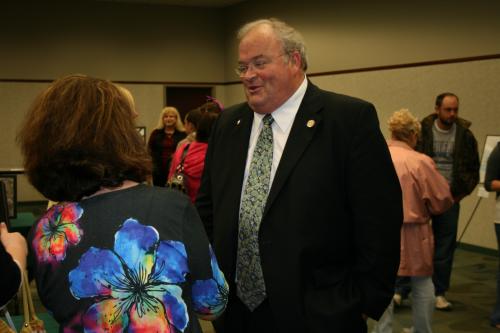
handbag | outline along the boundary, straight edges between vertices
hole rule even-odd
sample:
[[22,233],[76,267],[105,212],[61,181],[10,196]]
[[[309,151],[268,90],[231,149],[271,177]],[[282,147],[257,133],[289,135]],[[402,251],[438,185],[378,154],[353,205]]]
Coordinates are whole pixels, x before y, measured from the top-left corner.
[[27,275],[27,271],[22,274],[23,281],[22,282],[23,301],[24,321],[20,333],[46,333],[45,327],[43,321],[37,317],[33,303],[29,282]]
[[[36,312],[35,311],[28,279],[27,272],[22,272],[22,278],[21,287],[23,303],[23,325],[21,329],[20,333],[46,333],[44,326],[44,322],[36,316]],[[0,319],[0,333],[17,333],[16,329],[10,316],[8,311],[5,308],[5,317],[8,323]]]
[[188,151],[190,144],[188,144],[184,147],[180,163],[178,164],[172,177],[168,181],[166,185],[167,187],[186,193],[186,176],[184,173],[184,161]]

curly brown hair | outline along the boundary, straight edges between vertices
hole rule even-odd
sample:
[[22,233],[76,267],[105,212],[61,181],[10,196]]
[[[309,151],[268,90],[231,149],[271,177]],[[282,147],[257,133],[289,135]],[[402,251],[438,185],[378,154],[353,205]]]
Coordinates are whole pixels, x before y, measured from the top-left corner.
[[123,88],[117,86],[110,81],[81,75],[71,75],[56,80],[46,89],[38,95],[28,112],[17,136],[24,160],[24,168],[29,180],[37,190],[50,200],[59,201],[77,201],[96,192],[102,187],[112,188],[120,186],[124,180],[142,182],[149,178],[151,171],[151,161],[143,141],[137,132],[134,121],[135,110],[131,98],[124,93]]

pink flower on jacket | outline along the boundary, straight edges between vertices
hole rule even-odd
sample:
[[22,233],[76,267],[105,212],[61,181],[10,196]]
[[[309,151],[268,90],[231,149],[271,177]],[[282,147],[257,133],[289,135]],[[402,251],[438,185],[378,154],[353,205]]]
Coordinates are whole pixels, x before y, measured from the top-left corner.
[[83,234],[78,222],[83,213],[83,209],[76,203],[63,203],[65,204],[55,205],[45,213],[36,226],[32,243],[38,261],[47,262],[54,264],[61,261],[65,258],[68,247],[77,245],[80,241]]

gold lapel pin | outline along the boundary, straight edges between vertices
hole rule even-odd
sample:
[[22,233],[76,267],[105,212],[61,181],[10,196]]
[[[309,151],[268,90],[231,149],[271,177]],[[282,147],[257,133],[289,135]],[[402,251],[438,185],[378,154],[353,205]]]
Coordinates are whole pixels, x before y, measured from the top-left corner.
[[311,128],[315,125],[315,121],[311,119],[310,121],[309,119],[306,125],[308,128]]
[[236,123],[236,125],[240,125],[241,120],[239,118]]

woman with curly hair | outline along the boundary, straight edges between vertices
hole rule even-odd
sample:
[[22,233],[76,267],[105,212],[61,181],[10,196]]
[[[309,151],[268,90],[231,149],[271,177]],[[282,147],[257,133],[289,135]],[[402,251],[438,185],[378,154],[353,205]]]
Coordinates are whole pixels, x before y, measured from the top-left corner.
[[[388,123],[392,138],[388,141],[389,150],[400,182],[403,195],[403,208],[404,218],[401,230],[401,249],[398,276],[410,278],[413,298],[412,309],[413,323],[414,327],[407,332],[432,333],[431,325],[434,308],[434,288],[432,280],[434,245],[432,228],[429,222],[432,215],[441,213],[451,207],[453,200],[449,187],[444,177],[440,174],[431,158],[414,150],[421,128],[419,121],[406,109],[402,109],[393,113]],[[374,332],[379,333],[392,333],[393,303],[389,307],[379,321]]]
[[135,127],[134,119],[136,114],[131,96],[109,81],[78,75],[73,75],[56,80],[38,96],[27,114],[18,137],[24,159],[24,166],[30,182],[47,198],[58,203],[51,207],[35,224],[29,234],[28,241],[34,255],[35,277],[41,301],[53,315],[65,332],[91,332],[99,331],[122,332],[202,332],[196,317],[212,320],[224,310],[227,299],[227,284],[219,268],[197,212],[187,197],[169,189],[154,187],[143,184],[151,175],[151,159]]

